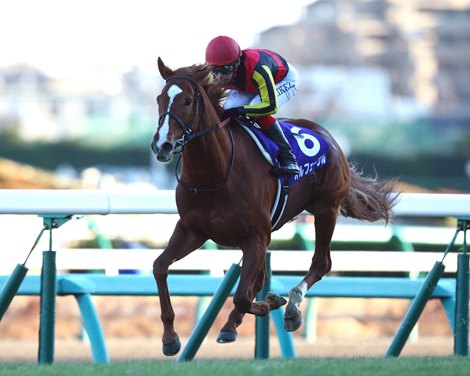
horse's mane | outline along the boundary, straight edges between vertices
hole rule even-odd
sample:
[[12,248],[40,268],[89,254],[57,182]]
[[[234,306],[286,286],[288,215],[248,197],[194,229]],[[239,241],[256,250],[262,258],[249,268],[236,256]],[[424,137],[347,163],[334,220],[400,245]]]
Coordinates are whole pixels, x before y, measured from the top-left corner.
[[222,86],[212,83],[211,76],[212,75],[210,66],[203,64],[196,64],[191,66],[179,68],[174,71],[174,76],[186,76],[191,78],[198,82],[205,91],[212,105],[220,115],[223,111],[221,103],[225,98],[227,94],[225,89]]

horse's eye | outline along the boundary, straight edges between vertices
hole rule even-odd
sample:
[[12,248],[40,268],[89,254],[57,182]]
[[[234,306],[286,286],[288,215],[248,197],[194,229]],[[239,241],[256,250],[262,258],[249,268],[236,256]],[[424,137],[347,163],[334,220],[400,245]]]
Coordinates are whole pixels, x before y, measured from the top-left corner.
[[191,98],[186,98],[184,102],[185,107],[186,106],[190,106],[192,102]]

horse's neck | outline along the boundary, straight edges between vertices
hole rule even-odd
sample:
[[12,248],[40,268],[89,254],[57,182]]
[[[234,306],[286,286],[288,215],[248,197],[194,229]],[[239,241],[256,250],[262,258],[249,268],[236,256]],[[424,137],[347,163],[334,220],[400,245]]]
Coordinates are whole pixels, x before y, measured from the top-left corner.
[[[207,134],[193,140],[187,145],[183,154],[183,176],[193,180],[203,179],[211,183],[216,183],[224,180],[227,174],[232,156],[233,148],[230,136],[228,130],[225,128],[215,130]],[[204,115],[198,120],[197,129],[206,128],[221,122],[214,110],[210,111],[204,111]]]

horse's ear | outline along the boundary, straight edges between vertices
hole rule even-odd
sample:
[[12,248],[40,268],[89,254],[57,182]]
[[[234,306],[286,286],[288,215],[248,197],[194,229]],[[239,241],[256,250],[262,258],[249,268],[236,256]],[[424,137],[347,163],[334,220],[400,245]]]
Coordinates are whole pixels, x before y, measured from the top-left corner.
[[169,68],[165,65],[160,57],[158,57],[158,68],[161,75],[163,79],[167,80],[174,72],[173,70]]

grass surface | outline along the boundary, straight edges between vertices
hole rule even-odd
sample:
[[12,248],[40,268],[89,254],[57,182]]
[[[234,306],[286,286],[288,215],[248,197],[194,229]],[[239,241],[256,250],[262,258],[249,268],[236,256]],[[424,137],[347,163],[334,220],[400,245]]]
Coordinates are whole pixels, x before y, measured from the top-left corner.
[[6,364],[0,365],[0,375],[20,375],[24,376],[33,375],[65,375],[69,376],[90,374],[97,375],[140,375],[177,376],[181,375],[204,376],[221,375],[225,376],[274,375],[293,375],[297,376],[306,375],[355,375],[366,376],[370,375],[417,376],[450,375],[454,376],[470,374],[470,357],[453,357],[417,357],[383,358],[301,358],[290,360],[275,359],[265,360],[194,360],[190,362],[176,362],[172,360],[115,362],[107,365],[98,365],[90,363],[58,363],[51,365],[23,364]]

